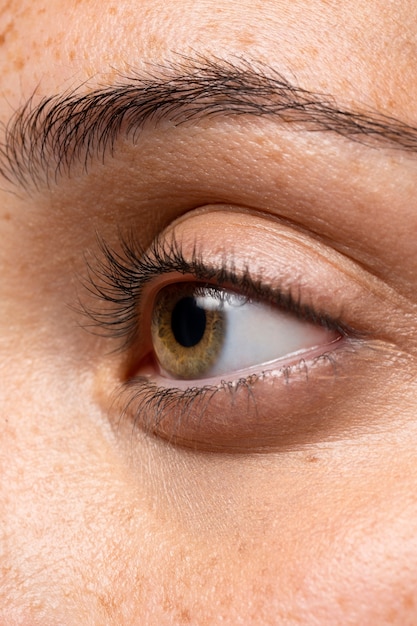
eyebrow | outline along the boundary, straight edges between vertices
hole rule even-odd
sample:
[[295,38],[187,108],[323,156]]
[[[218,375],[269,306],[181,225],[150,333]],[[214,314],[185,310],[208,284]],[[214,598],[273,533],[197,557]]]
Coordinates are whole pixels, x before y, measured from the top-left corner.
[[19,184],[24,188],[57,181],[63,175],[70,175],[73,164],[81,162],[85,171],[93,159],[104,159],[107,153],[113,154],[117,140],[122,136],[138,143],[141,130],[149,123],[156,125],[168,120],[172,125],[196,122],[201,118],[223,116],[269,116],[287,124],[294,124],[309,131],[328,131],[367,144],[396,148],[409,152],[417,152],[417,128],[395,118],[373,111],[360,112],[338,106],[334,98],[325,94],[315,93],[291,83],[282,75],[268,66],[237,59],[233,61],[199,58],[182,58],[178,62],[156,67],[146,75],[121,76],[119,82],[82,93],[81,88],[68,93],[46,97],[35,105],[33,97],[14,115],[3,130],[3,138],[0,144],[0,173],[6,180]]

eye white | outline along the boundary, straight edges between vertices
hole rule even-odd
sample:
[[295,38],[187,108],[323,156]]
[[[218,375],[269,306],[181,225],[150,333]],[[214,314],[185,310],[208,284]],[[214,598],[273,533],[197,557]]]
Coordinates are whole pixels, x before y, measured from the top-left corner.
[[222,349],[216,362],[207,373],[208,376],[222,375],[279,360],[297,354],[310,351],[316,347],[326,346],[339,337],[337,333],[315,324],[297,318],[292,314],[265,303],[251,301],[238,295],[226,292],[220,303],[218,296],[202,295],[196,298],[198,305],[207,310],[217,310],[221,309],[225,319],[225,331]]

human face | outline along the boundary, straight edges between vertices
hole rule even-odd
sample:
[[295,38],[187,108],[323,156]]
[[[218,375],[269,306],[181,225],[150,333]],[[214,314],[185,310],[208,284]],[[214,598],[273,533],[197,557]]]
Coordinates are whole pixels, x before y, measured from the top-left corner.
[[[417,623],[417,500],[416,419],[417,298],[416,101],[417,8],[415,2],[292,0],[204,0],[2,1],[0,11],[1,221],[0,273],[1,523],[0,623],[7,625],[172,624],[404,625]],[[207,351],[196,352],[195,367],[180,340],[157,345],[164,322],[170,329],[178,301],[190,313],[199,302],[223,342],[223,323],[235,333],[227,353],[206,366]]]

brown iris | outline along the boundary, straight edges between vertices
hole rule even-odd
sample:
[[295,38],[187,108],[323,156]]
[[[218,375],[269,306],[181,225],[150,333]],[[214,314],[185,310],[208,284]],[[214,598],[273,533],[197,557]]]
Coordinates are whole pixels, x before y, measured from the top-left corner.
[[225,318],[223,310],[222,290],[206,287],[193,283],[184,282],[171,285],[164,288],[157,294],[152,315],[151,330],[154,350],[162,369],[176,378],[181,379],[198,379],[207,375],[219,356],[223,345],[225,333]]

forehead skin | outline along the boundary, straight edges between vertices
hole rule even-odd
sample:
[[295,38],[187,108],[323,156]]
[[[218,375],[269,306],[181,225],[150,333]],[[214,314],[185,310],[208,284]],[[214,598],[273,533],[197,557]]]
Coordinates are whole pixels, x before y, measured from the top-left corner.
[[[42,316],[55,315],[57,335],[61,324],[60,313],[42,307],[38,294],[30,294],[29,274],[42,250],[49,254],[48,216],[38,222],[36,216],[54,208],[64,221],[58,233],[72,244],[83,241],[70,258],[66,242],[62,258],[70,263],[84,254],[85,239],[67,234],[68,225],[83,230],[74,217],[66,218],[59,189],[46,196],[9,192],[0,186],[2,290],[0,301],[2,431],[0,435],[0,516],[2,520],[0,554],[0,622],[9,625],[102,624],[279,624],[319,626],[409,625],[417,622],[417,504],[413,493],[417,470],[414,454],[415,428],[377,439],[378,445],[336,447],[329,462],[309,453],[302,457],[254,456],[246,459],[188,456],[151,441],[141,451],[145,459],[135,473],[93,402],[89,400],[89,369],[102,352],[90,338],[91,355],[64,357],[65,339],[47,336]],[[417,7],[416,2],[295,0],[289,1],[219,0],[54,0],[0,1],[0,123],[6,124],[14,112],[34,94],[34,103],[44,96],[69,91],[88,81],[85,90],[112,82],[117,77],[177,58],[178,54],[250,59],[265,62],[307,89],[331,94],[346,108],[375,110],[416,126]],[[383,235],[396,228],[379,269],[400,293],[416,294],[414,173],[417,162],[396,156],[384,177],[390,196],[386,213],[372,206],[372,180],[356,213],[340,215],[347,249],[363,221],[363,247],[357,252],[363,264],[381,249]],[[403,379],[414,385],[414,373],[398,363],[398,411],[414,421],[417,399],[404,396]],[[416,358],[415,311],[411,305],[403,324],[413,334],[410,351]],[[79,197],[72,207],[81,224],[85,207],[78,208]],[[399,179],[403,196],[397,207],[395,196]],[[61,243],[50,244],[59,262]],[[392,412],[391,397],[379,412]],[[13,309],[13,301],[25,303],[26,310]],[[79,349],[83,341],[81,333],[73,344]],[[41,295],[49,302],[48,284]]]
[[[333,94],[344,102],[363,102],[380,110],[408,118],[412,114],[416,91],[413,69],[416,41],[416,10],[413,2],[388,3],[381,1],[340,3],[315,0],[309,2],[295,1],[290,3],[270,1],[236,3],[232,1],[213,2],[175,1],[170,3],[169,10],[157,2],[71,2],[31,3],[12,0],[4,3],[0,16],[2,55],[1,68],[5,93],[12,107],[36,88],[39,94],[62,91],[94,77],[99,81],[112,76],[112,68],[123,71],[133,67],[139,69],[148,63],[169,60],[174,52],[248,56],[269,63],[284,73],[293,73],[304,87]],[[90,23],[96,25],[92,33]]]

